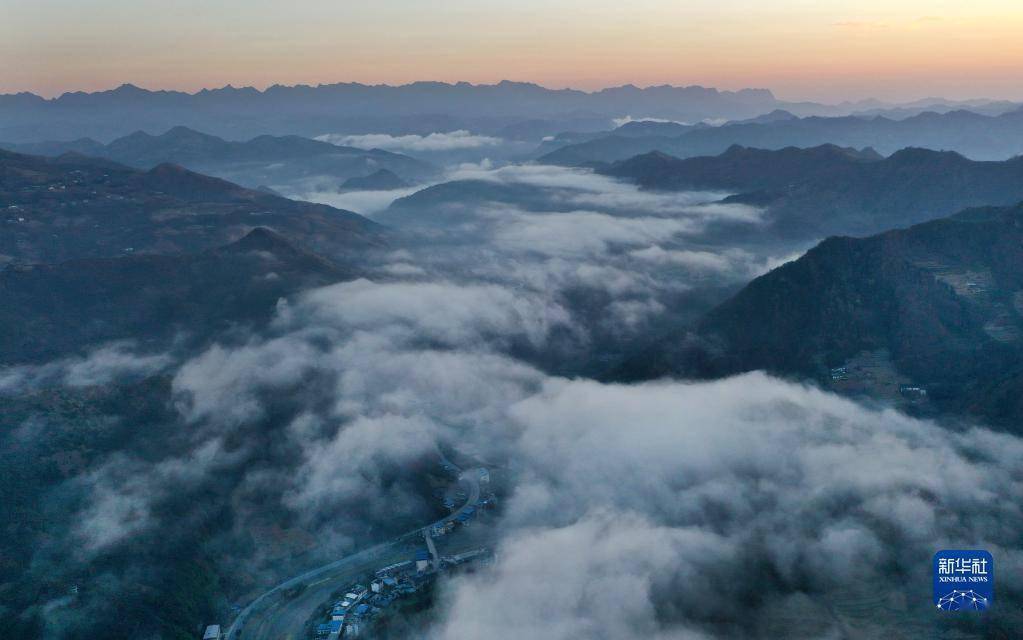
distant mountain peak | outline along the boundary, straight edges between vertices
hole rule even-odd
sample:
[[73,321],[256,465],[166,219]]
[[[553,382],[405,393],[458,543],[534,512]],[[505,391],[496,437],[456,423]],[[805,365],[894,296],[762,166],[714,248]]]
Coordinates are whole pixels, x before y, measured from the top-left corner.
[[212,137],[216,137],[201,132],[183,125],[177,125],[167,130],[163,135],[166,136],[181,136],[186,135],[191,136]]
[[640,157],[646,157],[650,159],[665,160],[676,160],[679,158],[658,150],[654,150],[645,155]]
[[163,162],[142,174],[147,185],[158,190],[172,193],[177,196],[189,200],[196,198],[223,201],[250,200],[257,197],[269,197],[259,192],[249,190],[222,179],[194,172],[174,163]]
[[385,168],[382,168],[368,175],[349,178],[340,187],[340,191],[345,191],[364,190],[368,191],[381,190],[391,190],[403,188],[410,185],[395,173]]
[[800,118],[791,112],[784,109],[774,109],[768,113],[746,120],[739,122],[750,124],[770,124],[800,119]]
[[269,228],[260,226],[252,229],[241,238],[229,244],[210,250],[213,254],[222,255],[237,255],[255,253],[268,254],[281,261],[295,265],[304,265],[305,269],[315,272],[326,273],[335,272],[338,268],[336,264],[325,258],[296,244],[280,233]]
[[783,109],[776,109],[765,115],[768,117],[782,119],[796,119],[799,117],[787,110]]
[[147,132],[142,130],[137,130],[118,139],[118,141],[148,140],[156,137]]
[[201,175],[190,171],[184,167],[180,165],[168,162],[164,162],[155,166],[146,173],[153,176],[176,176],[193,175],[197,176]]
[[293,244],[280,234],[266,227],[258,227],[251,229],[247,234],[237,241],[227,246],[244,251],[268,251],[275,252],[283,250],[289,252],[293,252],[297,250]]
[[938,159],[942,159],[950,161],[967,163],[971,162],[969,159],[957,152],[944,150],[935,150],[918,147],[907,147],[892,154],[888,159],[894,163],[903,165],[910,164],[915,164],[923,162],[931,162]]

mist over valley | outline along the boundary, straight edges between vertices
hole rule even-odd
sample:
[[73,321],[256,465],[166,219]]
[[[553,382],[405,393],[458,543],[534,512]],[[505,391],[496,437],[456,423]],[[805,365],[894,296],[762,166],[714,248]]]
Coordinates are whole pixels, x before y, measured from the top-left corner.
[[[438,8],[431,14],[397,6],[324,9],[323,22],[343,26],[351,65],[369,55],[377,82],[256,81],[204,89],[151,70],[151,80],[102,90],[53,92],[16,69],[0,73],[3,86],[27,86],[0,96],[0,637],[20,640],[658,639],[671,640],[941,638],[1008,640],[1023,628],[1023,111],[1015,93],[918,98],[863,79],[858,98],[819,99],[827,87],[794,92],[794,70],[773,91],[726,73],[738,46],[705,63],[722,77],[720,89],[687,82],[593,83],[577,71],[580,88],[470,75],[471,81],[401,80],[442,48],[454,72],[510,46],[531,61],[556,26],[586,60],[595,55],[579,34],[607,32],[587,72],[604,79],[665,44],[649,19],[709,29],[701,17],[649,6],[613,22],[596,6],[521,33],[509,7]],[[269,70],[314,45],[326,52],[340,36],[298,38],[271,7],[234,7],[209,69],[232,73],[256,60]],[[880,43],[896,31],[968,30],[951,18],[882,23],[836,18],[827,31],[844,43]],[[381,15],[422,20],[415,28],[393,22],[400,64],[363,41]],[[436,19],[466,20],[480,12],[494,16],[489,50]],[[939,566],[977,579],[966,589],[937,593]],[[514,79],[558,69],[568,56],[515,68]],[[919,70],[919,85],[940,96],[945,86]],[[249,18],[282,22],[272,38]],[[215,23],[225,3],[201,9]],[[703,46],[688,30],[672,39]],[[107,51],[104,65],[129,59]]]

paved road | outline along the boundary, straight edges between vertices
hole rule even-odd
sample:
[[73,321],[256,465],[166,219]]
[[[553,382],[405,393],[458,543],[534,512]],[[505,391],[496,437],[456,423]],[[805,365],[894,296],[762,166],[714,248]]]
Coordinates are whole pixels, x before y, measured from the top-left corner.
[[[441,520],[388,541],[352,554],[284,581],[259,596],[240,612],[225,634],[226,640],[297,640],[302,637],[303,625],[332,592],[364,574],[398,561],[409,559],[410,554],[401,547],[422,535],[424,530],[453,521],[467,509],[479,501],[481,489],[479,481],[481,469],[475,468],[462,472],[459,476],[459,484],[467,488],[467,499],[461,507]],[[300,587],[301,591],[291,597],[287,595]]]
[[438,553],[432,536],[428,530],[424,530],[423,534],[430,556],[433,569],[438,571],[440,568],[440,557]]

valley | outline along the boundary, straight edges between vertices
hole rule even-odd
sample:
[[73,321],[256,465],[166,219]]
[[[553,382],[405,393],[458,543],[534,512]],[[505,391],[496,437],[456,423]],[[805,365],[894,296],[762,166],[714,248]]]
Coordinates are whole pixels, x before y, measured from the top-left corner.
[[[965,95],[988,75],[958,77],[971,55],[935,74],[843,75],[821,47],[785,40],[811,23],[817,42],[844,42],[843,56],[900,57],[891,37],[943,33],[942,47],[963,45],[964,22],[903,17],[894,4],[881,20],[851,20],[836,9],[656,7],[473,7],[271,6],[122,7],[107,14],[97,7],[65,7],[74,29],[45,6],[14,8],[23,23],[7,49],[24,51],[25,13],[47,14],[63,38],[0,76],[8,84],[49,64],[48,84],[86,77],[99,89],[0,93],[0,567],[0,638],[16,640],[518,640],[1011,639],[1023,628],[1023,511],[1023,94]],[[765,77],[780,85],[771,89],[738,72],[750,51],[768,58],[803,48],[829,67],[799,92],[813,66]],[[981,560],[995,568],[996,592],[940,593],[939,566],[969,570]],[[650,56],[641,79],[672,69],[692,83],[638,85],[606,79]],[[147,24],[118,55],[95,33]],[[145,84],[121,76],[146,66],[148,46],[164,57]],[[207,73],[231,77],[254,64],[260,72],[244,86],[213,84]],[[753,19],[770,38],[724,36]],[[974,15],[968,49],[989,38]],[[707,33],[733,45],[704,56]],[[727,88],[697,85],[699,66]],[[291,84],[264,83],[286,63]],[[855,80],[883,94],[838,91]],[[607,74],[564,71],[566,60]],[[440,55],[449,71],[423,76]],[[940,77],[935,93],[906,96]],[[520,21],[549,16],[523,32]]]

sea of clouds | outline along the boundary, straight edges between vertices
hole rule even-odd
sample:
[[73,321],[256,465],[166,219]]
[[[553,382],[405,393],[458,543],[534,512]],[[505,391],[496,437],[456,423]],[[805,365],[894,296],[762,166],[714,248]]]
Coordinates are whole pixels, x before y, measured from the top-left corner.
[[[707,241],[706,230],[718,222],[758,226],[762,210],[719,202],[722,193],[649,193],[588,171],[530,165],[498,167],[482,164],[453,168],[447,179],[511,188],[529,197],[439,202],[401,213],[409,238],[382,254],[364,277],[304,292],[280,303],[268,328],[188,354],[145,354],[123,344],[102,348],[85,357],[4,372],[0,389],[31,388],[46,380],[74,386],[86,376],[102,381],[163,371],[181,430],[176,448],[144,457],[120,453],[73,482],[85,493],[72,528],[77,558],[87,560],[146,535],[169,534],[165,504],[212,486],[225,504],[236,505],[230,535],[244,536],[260,522],[259,505],[285,511],[292,525],[312,533],[324,556],[346,552],[402,523],[425,523],[432,513],[415,471],[448,446],[498,463],[510,486],[494,529],[496,558],[492,567],[444,582],[429,638],[736,638],[792,636],[841,638],[856,626],[868,637],[887,637],[896,629],[910,637],[928,628],[930,555],[940,548],[986,548],[1000,564],[998,589],[1004,617],[1022,600],[1023,440],[974,425],[942,425],[844,399],[805,385],[754,373],[712,382],[665,380],[629,385],[602,383],[572,372],[571,365],[616,340],[641,336],[697,288],[742,283],[790,256]],[[877,614],[858,619],[842,607],[867,593]]]
[[[1017,602],[1023,588],[1017,569],[1022,563],[1023,440],[972,425],[954,430],[883,408],[869,408],[817,389],[755,373],[713,382],[662,381],[623,386],[548,374],[506,353],[516,340],[541,347],[573,321],[567,311],[538,296],[514,294],[498,287],[434,282],[394,284],[359,280],[309,292],[281,309],[272,334],[235,348],[216,346],[180,365],[172,383],[183,419],[192,425],[195,443],[189,454],[150,466],[118,457],[91,478],[93,496],[77,527],[87,551],[122,542],[159,521],[147,518],[163,493],[208,481],[247,464],[245,447],[225,447],[266,417],[275,397],[310,383],[321,390],[279,434],[299,456],[296,470],[272,476],[285,505],[312,527],[366,504],[360,517],[385,521],[396,513],[423,514],[420,497],[388,475],[436,455],[439,444],[469,450],[502,466],[512,481],[496,530],[497,561],[489,568],[445,583],[431,637],[658,638],[766,637],[793,616],[810,637],[837,637],[857,619],[835,612],[843,603],[872,593],[877,612],[862,622],[870,634],[926,629],[930,557],[938,548],[988,548],[1000,562],[999,598]],[[269,479],[248,477],[240,486]]]
[[[151,516],[162,495],[241,471],[240,493],[256,483],[276,485],[283,504],[313,529],[363,506],[359,518],[384,522],[398,514],[426,517],[422,499],[393,474],[437,455],[439,445],[463,448],[500,465],[511,480],[496,529],[496,562],[480,572],[445,582],[430,637],[657,638],[771,637],[772,630],[794,618],[810,637],[840,637],[847,624],[865,624],[869,635],[926,628],[930,557],[939,548],[988,548],[1000,561],[999,598],[1018,602],[1023,549],[1018,533],[1023,525],[1023,440],[971,425],[954,430],[884,408],[866,407],[810,387],[754,373],[714,382],[659,381],[624,386],[549,374],[509,354],[516,343],[542,349],[561,331],[581,330],[568,310],[539,294],[511,291],[498,285],[438,281],[378,282],[363,279],[313,290],[281,306],[271,331],[240,346],[216,345],[180,364],[173,378],[174,398],[195,442],[187,454],[150,465],[119,457],[90,477],[92,496],[76,527],[86,552],[123,542],[160,522]],[[277,398],[311,386],[316,390],[277,434],[297,456],[297,468],[284,473],[245,471],[251,453],[243,443],[253,425],[263,424]],[[878,612],[865,621],[840,613],[842,604],[868,593]],[[334,542],[351,546],[354,537],[341,531]]]

